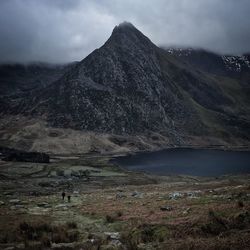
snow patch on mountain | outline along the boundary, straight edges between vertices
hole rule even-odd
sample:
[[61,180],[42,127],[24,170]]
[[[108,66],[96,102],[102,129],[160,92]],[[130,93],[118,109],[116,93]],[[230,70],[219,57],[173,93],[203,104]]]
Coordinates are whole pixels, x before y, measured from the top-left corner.
[[222,56],[222,59],[227,69],[231,71],[241,72],[243,67],[245,67],[250,68],[250,63],[247,57],[245,56]]
[[173,55],[180,56],[187,56],[191,55],[191,54],[193,50],[192,48],[183,49],[181,48],[169,48],[168,47],[167,52]]

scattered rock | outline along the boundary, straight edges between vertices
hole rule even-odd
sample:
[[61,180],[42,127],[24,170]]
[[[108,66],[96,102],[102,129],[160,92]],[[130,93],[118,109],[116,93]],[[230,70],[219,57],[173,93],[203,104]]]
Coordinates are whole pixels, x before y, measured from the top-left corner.
[[9,246],[11,247],[4,248],[4,250],[13,250],[17,249],[13,246]]
[[81,177],[80,173],[78,171],[72,170],[71,172],[71,176],[79,178]]
[[46,181],[42,181],[44,182],[39,182],[38,185],[42,187],[55,187],[56,185],[56,183],[51,181],[50,182]]
[[15,246],[15,249],[25,249],[25,245],[22,243],[18,244]]
[[174,209],[170,206],[166,205],[167,206],[163,206],[159,209],[161,209],[161,211],[171,211]]
[[119,240],[113,240],[108,243],[110,244],[105,245],[101,245],[99,249],[102,250],[114,250],[123,249],[125,248],[121,248],[122,244]]
[[14,193],[15,192],[7,191],[3,193],[4,195],[9,196],[13,195]]
[[90,233],[88,236],[88,237],[89,240],[87,240],[93,244],[97,244],[105,241],[107,236],[102,233]]
[[53,178],[57,177],[57,172],[55,171],[51,171],[49,175],[47,176],[49,177],[53,177],[51,178],[55,177]]
[[201,193],[201,191],[199,190],[197,191],[191,191],[186,193],[187,197],[190,198],[197,198]]
[[109,246],[120,246],[123,244],[120,241],[120,237],[121,237],[119,232],[105,232],[103,233],[107,236],[107,240],[111,241],[110,242],[108,246],[107,244],[104,249],[110,249]]
[[49,208],[34,207],[32,208],[28,208],[28,213],[35,215],[39,215],[46,214],[49,212],[48,209]]
[[56,176],[62,176],[63,178],[64,174],[64,170],[60,169],[56,170]]
[[119,240],[120,238],[120,233],[118,232],[104,232],[104,233],[107,237],[108,239],[113,240]]
[[125,198],[127,197],[124,193],[120,192],[116,194],[116,199]]
[[20,204],[24,205],[28,205],[30,203],[27,201],[20,201]]
[[25,208],[25,206],[20,204],[18,204],[14,206],[18,209],[23,208]]
[[184,197],[183,196],[183,194],[179,192],[172,192],[174,193],[170,193],[169,196],[170,199],[176,199]]
[[109,243],[112,245],[117,246],[121,246],[122,244],[120,240],[113,240]]
[[68,208],[68,204],[59,204],[55,206],[56,209],[60,209],[67,210]]
[[13,210],[19,209],[23,209],[26,207],[23,205],[18,204],[11,206],[10,209]]
[[159,196],[156,200],[156,201],[160,201],[164,200],[164,197],[163,196]]
[[42,203],[38,203],[37,206],[40,207],[49,208],[52,206],[46,202],[40,202]]
[[58,244],[53,243],[51,247],[51,249],[76,249],[77,245],[76,247],[76,243],[56,243]]
[[228,196],[227,194],[225,198],[229,200],[232,200],[233,198],[233,197],[230,193]]
[[13,204],[17,204],[21,202],[20,201],[19,199],[13,199],[9,200],[9,203]]
[[131,195],[132,197],[139,198],[143,198],[143,193],[137,192],[139,191],[134,191]]

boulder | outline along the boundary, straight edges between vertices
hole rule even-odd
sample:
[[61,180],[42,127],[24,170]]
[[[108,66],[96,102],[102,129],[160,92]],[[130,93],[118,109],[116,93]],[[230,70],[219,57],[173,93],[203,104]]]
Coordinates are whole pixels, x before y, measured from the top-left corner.
[[120,238],[120,233],[118,232],[104,232],[104,233],[107,237],[108,239],[113,240],[119,240]]
[[54,207],[57,209],[67,210],[69,206],[67,205],[69,204],[59,204]]
[[10,207],[11,210],[21,209],[24,209],[25,207],[26,206],[22,205],[17,204]]
[[[72,176],[72,170],[69,169],[65,170],[64,169],[63,174],[60,174],[60,176],[63,176],[67,178],[71,178]],[[59,174],[58,173],[58,175],[59,175]]]
[[49,175],[48,176],[49,178],[53,178],[57,177],[57,172],[55,171],[51,171]]
[[195,191],[191,191],[186,193],[188,198],[197,198],[201,193],[201,191],[199,190]]
[[51,249],[72,249],[72,250],[76,249],[77,245],[77,244],[73,242],[74,243],[56,243],[58,244],[54,243],[52,244]]
[[49,208],[52,206],[46,202],[41,202],[36,205],[39,207]]
[[173,209],[173,207],[166,205],[167,206],[163,206],[159,209],[162,211],[172,211]]
[[118,192],[116,195],[116,199],[126,198],[127,196],[123,193],[122,192]]
[[131,195],[132,197],[137,198],[143,198],[143,193],[137,192],[139,191],[134,191]]
[[170,199],[176,199],[184,197],[183,196],[183,194],[179,192],[172,192],[174,193],[170,193],[169,196]]
[[10,202],[8,203],[15,204],[19,204],[21,201],[18,199],[12,199],[8,201]]

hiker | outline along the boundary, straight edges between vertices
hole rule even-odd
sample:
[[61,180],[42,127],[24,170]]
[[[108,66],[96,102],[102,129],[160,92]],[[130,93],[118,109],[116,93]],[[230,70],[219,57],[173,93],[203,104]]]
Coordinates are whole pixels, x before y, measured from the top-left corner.
[[71,198],[71,196],[69,195],[66,197],[68,198],[68,202],[70,202]]
[[65,196],[65,192],[62,192],[62,200],[64,200]]

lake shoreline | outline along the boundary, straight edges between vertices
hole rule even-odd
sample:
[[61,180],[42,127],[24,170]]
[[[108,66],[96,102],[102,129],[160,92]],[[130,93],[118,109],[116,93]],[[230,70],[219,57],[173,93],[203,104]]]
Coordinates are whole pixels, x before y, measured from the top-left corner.
[[110,162],[113,163],[130,171],[146,172],[147,174],[166,175],[177,175],[200,176],[215,176],[237,174],[246,174],[250,173],[250,152],[248,151],[227,150],[211,148],[193,148],[179,147],[177,148],[171,148],[154,151],[148,151],[116,156],[111,158]]

